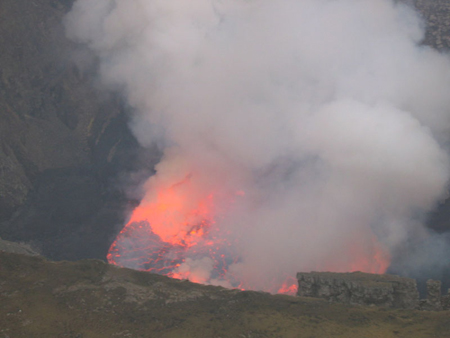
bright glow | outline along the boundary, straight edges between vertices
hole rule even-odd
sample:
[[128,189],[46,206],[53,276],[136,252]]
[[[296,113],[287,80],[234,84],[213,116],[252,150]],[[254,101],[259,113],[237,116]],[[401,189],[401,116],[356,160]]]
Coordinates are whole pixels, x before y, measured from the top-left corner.
[[[231,265],[239,262],[241,258],[234,256],[232,244],[226,237],[217,237],[217,234],[226,233],[217,227],[215,217],[214,194],[208,194],[201,198],[194,204],[189,199],[191,189],[195,188],[188,178],[167,188],[161,187],[151,199],[144,199],[131,215],[130,219],[111,246],[107,258],[109,263],[162,274],[179,279],[186,279],[196,283],[214,284],[243,289],[252,289],[252,285],[243,280],[237,279],[229,270]],[[372,247],[369,251],[356,241],[347,250],[345,257],[351,257],[351,261],[340,261],[334,257],[329,257],[329,263],[325,263],[326,271],[345,272],[360,271],[374,273],[384,273],[389,265],[388,255],[383,251],[373,235],[371,235]],[[268,279],[263,288],[264,291],[295,295],[298,283],[294,277],[296,271],[292,271],[292,276],[287,276],[281,286],[275,281]],[[240,191],[235,195],[244,196],[244,192]]]

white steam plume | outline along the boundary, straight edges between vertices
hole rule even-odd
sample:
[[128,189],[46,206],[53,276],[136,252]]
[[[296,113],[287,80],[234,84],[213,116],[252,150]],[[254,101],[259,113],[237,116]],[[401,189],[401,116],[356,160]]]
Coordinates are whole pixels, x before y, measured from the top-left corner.
[[[390,0],[101,0],[77,0],[66,20],[69,37],[89,46],[101,59],[101,78],[109,87],[123,89],[136,112],[132,119],[131,128],[143,146],[163,139],[166,146],[163,160],[157,167],[157,174],[147,182],[149,192],[158,184],[177,182],[192,173],[193,200],[210,191],[219,191],[224,194],[243,190],[246,194],[217,222],[240,242],[233,248],[240,261],[230,267],[230,273],[251,288],[269,289],[267,280],[279,282],[298,271],[333,269],[342,271],[354,269],[357,258],[365,259],[366,270],[380,271],[378,252],[393,250],[411,236],[427,236],[416,215],[428,210],[444,195],[449,177],[449,158],[443,147],[450,124],[450,62],[448,57],[420,44],[424,31],[420,18],[409,6]],[[201,281],[208,282],[211,261],[201,258],[188,260],[181,269],[207,262]]]

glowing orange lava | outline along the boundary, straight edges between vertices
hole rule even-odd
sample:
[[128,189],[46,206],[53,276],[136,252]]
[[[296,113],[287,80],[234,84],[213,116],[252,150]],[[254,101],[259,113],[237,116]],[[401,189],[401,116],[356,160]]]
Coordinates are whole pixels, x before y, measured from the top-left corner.
[[[166,275],[174,278],[185,279],[199,283],[211,283],[214,279],[220,285],[242,289],[247,284],[243,281],[235,279],[228,270],[230,265],[240,261],[240,257],[236,257],[233,244],[224,235],[224,229],[218,229],[215,220],[214,192],[200,196],[191,194],[191,180],[187,179],[168,187],[159,187],[149,194],[133,212],[129,220],[110,247],[107,257],[109,263],[117,265]],[[370,232],[360,244],[356,235],[353,247],[343,249],[348,252],[344,257],[330,257],[328,263],[317,266],[316,271],[352,272],[357,271],[376,273],[384,273],[389,265],[389,257]],[[292,276],[286,276],[283,284],[269,283],[265,291],[294,295],[297,291],[297,280]],[[244,196],[244,192],[238,191],[235,196]]]
[[298,287],[296,278],[292,277],[288,277],[283,284],[278,290],[277,293],[290,295],[294,295],[297,293]]
[[218,278],[226,274],[228,265],[234,262],[228,249],[230,245],[225,239],[216,237],[214,215],[213,194],[208,194],[203,198],[193,198],[189,193],[190,182],[188,178],[183,181],[169,187],[157,190],[156,195],[142,201],[140,205],[134,210],[128,222],[111,245],[107,258],[109,263],[113,264],[167,275],[174,278],[185,279],[200,283],[206,283],[211,277]]

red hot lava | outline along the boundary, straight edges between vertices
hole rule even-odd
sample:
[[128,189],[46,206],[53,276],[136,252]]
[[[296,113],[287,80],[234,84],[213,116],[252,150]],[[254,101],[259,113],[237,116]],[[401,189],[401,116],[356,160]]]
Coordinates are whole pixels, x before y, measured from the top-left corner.
[[[154,190],[152,196],[146,196],[139,206],[133,211],[129,221],[119,234],[111,246],[107,258],[109,263],[120,266],[138,269],[160,274],[179,279],[187,279],[193,282],[239,288],[248,287],[245,282],[234,277],[229,271],[229,266],[240,261],[233,250],[233,244],[228,240],[229,236],[224,236],[219,234],[226,234],[225,229],[219,229],[215,220],[214,193],[199,197],[195,197],[190,191],[191,180],[188,178],[183,181],[168,187],[160,187]],[[376,273],[384,273],[390,263],[387,257],[372,234],[373,250],[369,254],[356,244],[351,250],[352,262],[338,266],[339,262],[327,264],[319,270],[342,272],[347,271],[360,271]],[[266,291],[295,295],[297,289],[297,280],[292,276],[287,276],[283,285],[268,285]],[[239,191],[235,195],[242,196],[243,192]]]
[[170,276],[175,278],[188,279],[194,282],[206,283],[213,278],[218,280],[223,279],[227,272],[227,267],[235,261],[230,252],[230,244],[226,239],[216,237],[218,232],[214,218],[214,195],[210,194],[202,198],[192,198],[187,188],[192,183],[187,179],[168,188],[158,189],[155,196],[145,199],[141,203],[133,212],[130,219],[111,246],[107,258],[111,264],[139,269]]

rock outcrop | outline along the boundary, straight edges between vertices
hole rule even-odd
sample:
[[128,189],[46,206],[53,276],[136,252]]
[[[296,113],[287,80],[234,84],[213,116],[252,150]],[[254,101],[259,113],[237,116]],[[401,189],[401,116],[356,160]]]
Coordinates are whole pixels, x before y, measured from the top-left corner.
[[448,50],[450,47],[450,2],[447,0],[414,0],[414,4],[425,20],[427,28],[424,40],[425,44],[433,47],[439,50]]
[[427,288],[427,299],[421,302],[421,304],[420,308],[424,310],[434,311],[438,311],[443,309],[441,298],[441,282],[439,281],[429,279],[426,284]]
[[37,256],[40,254],[32,248],[29,244],[23,243],[18,243],[4,240],[0,237],[0,252],[3,252],[2,251],[11,253],[27,255],[32,256]]
[[332,302],[365,305],[374,305],[392,308],[414,309],[418,307],[419,295],[415,280],[392,275],[383,275],[369,274],[360,272],[346,273],[313,272],[311,273],[298,273],[297,276],[299,285],[298,290],[298,296],[322,298]]
[[441,302],[443,311],[444,310],[450,310],[450,288],[447,292],[447,294],[443,296],[442,297]]
[[441,281],[432,280],[428,280],[426,284],[427,288],[427,298],[420,301],[420,307],[419,305],[420,310],[433,311],[450,310],[450,288],[445,295],[442,295],[441,290]]
[[417,285],[414,279],[401,277],[394,275],[381,275],[358,272],[348,273],[314,272],[309,273],[297,273],[298,285],[297,296],[320,298],[325,299],[330,302],[370,306],[380,306],[389,308],[416,309],[428,311],[433,311],[450,310],[450,290],[446,295],[442,296],[441,291],[441,281],[431,280],[427,281],[427,299],[419,299],[419,293],[417,289]]

